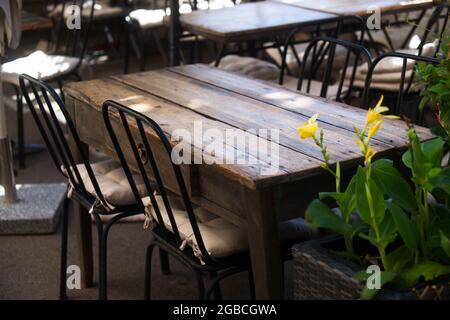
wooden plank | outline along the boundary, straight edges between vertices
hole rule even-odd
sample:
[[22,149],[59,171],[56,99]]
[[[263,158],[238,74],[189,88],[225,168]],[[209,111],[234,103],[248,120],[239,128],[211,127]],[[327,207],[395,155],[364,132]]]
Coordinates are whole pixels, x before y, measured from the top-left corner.
[[49,29],[53,26],[52,20],[46,17],[40,16],[30,12],[26,11],[22,11],[21,16],[21,27],[22,31],[40,30],[45,29]]
[[246,40],[259,38],[265,35],[273,36],[274,32],[285,32],[302,25],[315,24],[335,19],[336,15],[312,10],[294,7],[278,3],[263,1],[264,2],[245,3],[233,7],[216,10],[201,10],[180,16],[180,22],[183,28],[190,31],[195,34],[202,35],[208,38],[224,42]]
[[[214,86],[164,70],[160,70],[124,76],[114,76],[114,78],[126,84],[155,95],[199,113],[209,118],[215,119],[243,130],[272,128],[280,130],[279,144],[306,155],[321,160],[322,156],[320,151],[312,140],[299,140],[297,130],[298,126],[304,123],[308,118],[300,114],[291,112]],[[360,157],[360,152],[354,141],[354,136],[352,132],[321,121],[320,125],[324,132],[324,140],[333,161],[351,162]],[[372,148],[378,152],[389,150],[393,147],[379,141],[374,141]]]
[[353,14],[355,15],[366,16],[372,14],[368,11],[369,7],[374,6],[380,8],[382,14],[420,10],[428,8],[433,6],[433,0],[373,0],[369,1],[365,0],[323,0],[319,1],[313,0],[272,0],[272,1],[291,5],[296,7],[320,11],[320,12],[331,13],[339,15],[349,15]]
[[[300,94],[296,91],[293,91],[281,86],[265,81],[259,81],[229,72],[203,64],[196,64],[170,68],[170,71],[190,77],[216,86],[272,105],[287,110],[309,117],[318,112],[320,121],[354,132],[354,126],[361,128],[364,124],[367,111],[344,104],[317,97],[304,93]],[[383,122],[382,128],[373,139],[398,147],[404,147],[408,140],[406,134],[407,127],[405,122],[388,119]],[[416,126],[416,130],[421,140],[426,140],[433,137],[429,129],[418,126]]]
[[[114,100],[150,116],[154,120],[159,123],[170,139],[172,132],[177,129],[183,129],[192,134],[194,133],[194,125],[195,121],[201,121],[204,132],[213,129],[223,131],[227,129],[232,129],[244,136],[251,136],[252,134],[244,132],[222,122],[209,118],[185,108],[180,107],[157,97],[149,95],[142,91],[125,86],[119,82],[111,80],[94,80],[70,84],[65,87],[65,92],[69,95],[83,101],[96,110],[100,111],[102,103],[108,99]],[[269,176],[261,176],[261,170],[268,166],[264,159],[259,156],[258,151],[247,146],[235,145],[225,141],[224,152],[233,152],[238,157],[252,158],[257,163],[250,165],[234,165],[224,164],[219,165],[224,172],[245,184],[258,184],[273,183],[277,180],[284,179],[289,179],[295,176],[309,174],[319,170],[320,162],[310,157],[303,157],[294,151],[280,146],[279,172]],[[199,146],[197,141],[192,143],[202,151],[207,144],[207,140],[203,145]],[[99,139],[103,140],[106,133],[99,135]],[[84,121],[90,121],[87,117]]]

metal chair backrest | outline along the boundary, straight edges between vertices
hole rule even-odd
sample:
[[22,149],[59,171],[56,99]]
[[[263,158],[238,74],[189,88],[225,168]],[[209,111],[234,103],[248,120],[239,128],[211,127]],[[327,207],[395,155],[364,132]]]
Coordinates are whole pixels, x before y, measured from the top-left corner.
[[[407,109],[408,111],[414,113],[414,119],[408,116],[413,123],[421,124],[423,114],[418,112],[418,105],[420,101],[420,88],[413,88],[418,83],[415,81],[416,77],[416,67],[417,63],[426,63],[437,64],[441,61],[436,58],[409,54],[397,52],[390,52],[381,55],[372,61],[372,63],[368,70],[365,82],[362,103],[361,107],[365,109],[369,109],[372,98],[378,99],[380,94],[390,93],[387,91],[373,86],[373,76],[381,62],[387,59],[397,59],[401,60],[401,70],[398,75],[400,80],[398,84],[392,83],[390,92],[393,92],[393,97],[395,100],[395,105],[389,105],[391,114],[402,116],[406,115],[403,109],[403,104],[406,96],[414,100],[407,102],[413,105]],[[408,69],[408,60],[414,61],[414,66]],[[407,70],[411,70],[411,75],[407,75]],[[392,90],[397,86],[398,90]],[[414,110],[412,110],[412,106],[415,106]]]
[[[367,30],[366,24],[364,19],[358,16],[350,15],[352,16],[343,16],[331,21],[324,23],[326,25],[332,25],[332,27],[324,28],[321,24],[317,24],[313,33],[314,37],[313,39],[320,37],[327,37],[340,38],[344,34],[352,33],[359,30],[359,34],[354,42],[358,44],[362,45]],[[286,59],[287,59],[288,51],[292,51],[294,57],[298,66],[301,66],[303,62],[295,47],[296,42],[297,42],[295,38],[298,33],[302,31],[302,27],[296,28],[289,33],[284,42],[282,49],[280,47],[281,55],[281,67],[279,80],[279,84],[282,85],[284,81],[285,74],[291,74]],[[318,56],[322,61],[324,58],[329,48],[324,44],[314,48],[313,52],[314,56]]]
[[[136,171],[143,179],[150,202],[157,218],[158,225],[168,237],[174,237],[176,248],[180,247],[183,241],[179,231],[169,198],[169,190],[165,181],[168,175],[173,174],[176,186],[172,186],[172,191],[179,195],[190,223],[196,241],[204,262],[213,261],[206,249],[204,243],[182,173],[180,166],[172,161],[172,147],[161,127],[152,119],[115,101],[106,101],[103,105],[103,116],[106,127],[118,157],[122,165],[136,200],[140,205],[144,205],[137,188],[137,184],[133,178],[131,164],[133,163]],[[156,190],[162,199],[165,208],[160,208],[155,193]],[[166,213],[169,221],[171,231],[166,227],[162,212]],[[133,156],[127,158],[124,150],[131,150]],[[158,149],[159,155],[155,151],[156,144],[163,149]],[[153,137],[153,141],[149,142],[149,136]],[[119,134],[125,138],[118,139]],[[161,171],[161,166],[164,161],[164,167]],[[153,181],[157,187],[151,186]],[[136,141],[140,141],[139,146]],[[141,156],[145,154],[145,159]]]
[[81,63],[85,53],[88,39],[91,28],[95,7],[97,0],[64,0],[55,7],[52,18],[55,26],[52,42],[50,44],[49,50],[55,54],[79,58],[79,65]]
[[[319,37],[310,42],[305,52],[298,82],[297,90],[310,93],[311,88],[311,84],[314,79],[321,81],[320,97],[328,97],[328,89],[333,79],[333,75],[337,73],[337,79],[338,89],[333,99],[340,102],[345,102],[353,91],[355,77],[358,69],[362,62],[370,66],[372,58],[368,50],[362,45],[347,41],[326,37]],[[335,56],[337,47],[345,50],[345,60],[336,62]],[[318,69],[322,69],[323,74],[319,80]],[[317,54],[317,50],[322,50],[321,54]],[[304,79],[307,72],[309,77]],[[345,91],[343,90],[345,85]],[[339,70],[339,72],[334,71]]]
[[[92,168],[86,156],[83,151],[81,142],[72,120],[60,96],[56,93],[54,89],[42,81],[34,78],[28,75],[22,74],[19,78],[21,89],[36,124],[45,142],[46,146],[55,165],[62,175],[68,178],[70,186],[77,192],[89,199],[93,197],[86,190],[86,181],[83,180],[76,162],[73,151],[76,150],[81,157],[81,163],[85,168],[91,183],[96,193],[97,198],[107,209],[108,206],[102,193]],[[63,116],[66,123],[64,128],[58,118],[57,113],[59,113]],[[73,139],[73,144],[70,144],[65,134],[66,132]]]

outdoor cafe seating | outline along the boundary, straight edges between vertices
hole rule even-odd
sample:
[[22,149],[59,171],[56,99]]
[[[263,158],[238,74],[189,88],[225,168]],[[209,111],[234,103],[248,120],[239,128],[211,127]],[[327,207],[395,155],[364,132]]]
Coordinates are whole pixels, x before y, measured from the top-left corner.
[[[450,30],[448,1],[352,0],[5,0],[0,5],[0,299],[119,300],[124,299],[165,300],[438,300],[450,299],[450,230],[448,173],[450,120]],[[381,273],[381,287],[370,287],[371,267]]]

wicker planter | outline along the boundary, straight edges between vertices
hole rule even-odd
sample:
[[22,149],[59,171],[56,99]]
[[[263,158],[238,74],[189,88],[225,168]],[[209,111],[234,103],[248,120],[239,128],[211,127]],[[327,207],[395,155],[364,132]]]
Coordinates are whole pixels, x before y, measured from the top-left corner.
[[[302,243],[293,247],[294,265],[294,299],[299,300],[344,300],[359,299],[364,284],[352,278],[360,269],[359,266],[340,257],[330,252],[330,250],[343,250],[344,246],[342,237],[332,236]],[[389,288],[383,289],[383,293],[377,296],[378,299],[413,300],[446,299],[450,299],[450,277],[446,276],[438,279],[430,283],[424,283],[408,290],[398,291]],[[358,245],[355,245],[355,250],[358,251]],[[359,247],[364,247],[363,242]]]

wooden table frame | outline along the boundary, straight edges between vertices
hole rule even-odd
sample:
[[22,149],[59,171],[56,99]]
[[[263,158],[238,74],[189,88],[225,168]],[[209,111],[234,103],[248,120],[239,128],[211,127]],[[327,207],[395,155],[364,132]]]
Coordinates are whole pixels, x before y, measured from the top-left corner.
[[[357,147],[353,142],[353,124],[364,123],[366,111],[297,93],[272,84],[257,81],[203,65],[189,65],[181,67],[171,68],[124,76],[116,76],[106,79],[71,83],[65,87],[67,105],[82,141],[111,156],[116,156],[103,124],[100,105],[108,98],[132,107],[143,108],[168,132],[184,123],[189,130],[192,120],[200,119],[206,123],[213,122],[221,128],[232,126],[245,130],[253,125],[245,120],[254,118],[262,125],[278,121],[274,126],[284,124],[286,128],[280,126],[280,172],[269,176],[261,176],[254,167],[246,165],[209,165],[183,166],[183,172],[194,203],[214,212],[233,223],[247,226],[257,299],[279,299],[283,297],[282,268],[278,222],[298,217],[319,191],[331,190],[334,183],[333,178],[326,174],[320,166],[320,153],[311,141],[300,141],[297,137],[295,125],[299,125],[315,112],[319,112],[321,125],[326,132],[326,139],[332,159],[340,159],[344,177],[362,160]],[[400,121],[385,120],[385,129],[380,131],[374,139],[373,146],[380,156],[387,156],[399,160],[408,139],[397,134],[407,127]],[[90,216],[86,212],[76,208],[84,287],[92,284],[92,241]],[[421,139],[432,137],[427,129],[417,127]],[[203,101],[195,101],[194,96],[204,97]],[[236,113],[238,109],[248,112]]]

